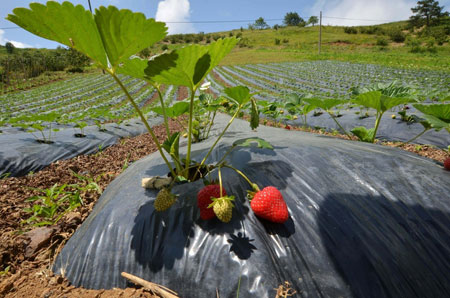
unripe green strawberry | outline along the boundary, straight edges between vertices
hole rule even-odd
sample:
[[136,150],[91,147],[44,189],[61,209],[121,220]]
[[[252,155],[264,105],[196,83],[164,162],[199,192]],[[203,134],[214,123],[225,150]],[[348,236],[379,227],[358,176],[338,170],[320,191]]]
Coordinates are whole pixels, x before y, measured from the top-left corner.
[[165,188],[164,188],[159,191],[159,192],[154,202],[154,206],[155,210],[160,211],[164,211],[171,207],[175,202],[176,200],[176,195],[172,194],[169,189]]
[[212,202],[213,208],[213,210],[218,219],[222,221],[223,222],[227,223],[231,220],[232,216],[232,210],[233,206],[232,201],[235,198],[231,196],[230,197],[226,196],[227,197],[223,197],[216,199],[215,198],[213,204]]

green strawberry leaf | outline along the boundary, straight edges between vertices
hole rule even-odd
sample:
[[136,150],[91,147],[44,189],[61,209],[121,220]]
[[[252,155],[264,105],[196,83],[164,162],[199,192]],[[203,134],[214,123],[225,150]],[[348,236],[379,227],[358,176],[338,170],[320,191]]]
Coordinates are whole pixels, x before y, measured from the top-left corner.
[[117,73],[128,75],[137,78],[149,81],[151,82],[151,80],[146,76],[145,71],[148,61],[136,56],[133,56],[128,59],[127,59],[121,64],[119,66],[117,70]]
[[13,14],[9,14],[6,19],[12,22],[30,32],[41,37],[52,40],[73,48],[83,53],[106,69],[107,67],[107,59],[101,38],[92,14],[80,5],[75,6],[69,2],[64,2],[61,4],[55,1],[49,1],[46,5],[35,3],[30,3],[30,9],[24,8],[14,8]]
[[251,99],[251,103],[250,122],[250,126],[252,130],[256,129],[259,125],[259,111],[255,100],[253,99]]
[[258,137],[252,137],[243,139],[236,140],[233,144],[233,146],[246,147],[252,147],[255,142],[258,148],[269,149],[273,150],[274,149],[272,145],[270,143],[263,139]]
[[166,139],[162,145],[162,146],[166,152],[170,154],[171,156],[175,156],[178,160],[179,156],[178,154],[179,150],[179,141],[180,133],[178,132],[176,132]]
[[361,94],[359,94],[356,98],[352,100],[352,102],[366,107],[374,109],[381,113],[383,113],[392,108],[401,104],[411,103],[416,100],[410,98],[404,97],[391,97],[383,95],[381,91],[371,91]]
[[370,129],[360,126],[361,127],[356,127],[351,130],[351,132],[355,135],[362,141],[371,143],[374,137],[375,130],[374,128]]
[[[173,105],[174,106],[168,107],[166,107],[165,110],[167,117],[174,118],[178,117],[188,112],[189,110],[189,103],[187,102],[178,102]],[[157,107],[150,109],[154,112],[160,115],[163,115],[163,111],[162,107]]]
[[311,98],[303,98],[304,101],[309,103],[309,104],[327,111],[336,106],[342,104],[346,103],[347,101],[337,99],[325,98],[327,99]]
[[116,69],[119,63],[151,45],[163,39],[167,35],[165,24],[161,22],[157,22],[152,19],[147,19],[143,13],[135,13],[126,9],[119,10],[113,6],[106,7],[102,6],[95,10],[95,21],[108,57],[108,61],[112,69]]
[[234,87],[230,87],[225,89],[224,91],[227,96],[235,101],[240,105],[244,105],[245,104],[250,100],[251,96],[249,88],[245,86],[236,86]]
[[426,115],[430,115],[435,117],[446,123],[450,123],[450,104],[448,103],[446,104],[435,104],[429,105],[417,104],[413,104],[414,107],[421,112]]
[[8,15],[7,19],[34,34],[58,42],[75,49],[94,60],[100,67],[114,73],[119,64],[143,49],[162,39],[166,34],[166,28],[164,23],[156,22],[152,19],[146,19],[142,13],[134,13],[128,10],[120,10],[111,6],[107,8],[103,7],[97,8],[94,16],[81,5],[75,6],[69,2],[64,2],[60,4],[55,1],[49,1],[46,5],[35,3],[30,3],[30,9],[22,8],[13,9],[14,14]]
[[171,85],[180,85],[195,89],[203,80],[206,76],[231,50],[237,42],[237,38],[220,39],[207,46],[194,45],[190,45],[158,56],[148,62],[148,66],[145,70],[146,75],[153,80],[159,83]]

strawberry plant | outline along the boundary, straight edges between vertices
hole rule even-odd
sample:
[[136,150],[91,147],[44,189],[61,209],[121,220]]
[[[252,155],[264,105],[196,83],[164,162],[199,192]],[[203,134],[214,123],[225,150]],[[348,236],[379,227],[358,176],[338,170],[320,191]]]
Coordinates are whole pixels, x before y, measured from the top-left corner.
[[[75,6],[69,2],[59,3],[50,0],[46,5],[31,2],[30,8],[16,8],[6,19],[41,37],[59,42],[84,54],[106,73],[110,75],[119,86],[147,129],[169,171],[173,181],[169,187],[160,191],[155,202],[155,209],[163,210],[171,206],[176,199],[170,192],[171,185],[176,181],[193,181],[218,166],[205,166],[206,161],[237,116],[242,114],[245,109],[250,109],[250,125],[253,130],[259,125],[259,113],[253,95],[246,86],[238,86],[224,89],[224,97],[233,104],[233,115],[202,160],[198,163],[192,160],[191,151],[192,143],[201,140],[205,131],[207,137],[216,112],[219,106],[217,101],[204,95],[197,99],[196,94],[200,89],[206,77],[232,49],[239,42],[235,37],[220,39],[205,46],[191,45],[155,56],[148,60],[141,59],[135,55],[144,49],[163,39],[168,34],[164,23],[148,19],[141,13],[134,13],[128,10],[119,10],[113,6],[97,8],[94,14],[79,5]],[[160,107],[152,109],[163,116],[168,137],[161,145],[143,112],[122,79],[121,74],[144,80],[158,92]],[[185,101],[166,107],[161,90],[162,85],[174,85],[188,87],[190,97]],[[181,156],[179,150],[180,133],[170,134],[168,118],[176,118],[184,114],[187,114],[187,141],[186,156]],[[221,214],[221,218],[225,221],[229,218],[229,207],[232,206],[231,199],[223,197],[223,190],[220,186],[221,196],[214,202],[212,207]],[[249,146],[249,141],[235,142],[235,146]],[[202,118],[202,113],[208,115],[206,122]],[[174,167],[169,161],[167,154],[171,157]],[[255,141],[261,143],[261,139]]]
[[[58,132],[60,130],[55,128],[52,129],[52,124],[59,119],[60,119],[61,115],[55,112],[51,112],[49,113],[45,113],[34,115],[23,116],[10,119],[10,123],[14,126],[21,127],[26,131],[31,133],[38,143],[51,144],[53,143],[52,137],[53,137],[52,133]],[[40,132],[40,137],[34,134],[34,132]]]
[[346,103],[347,102],[343,100],[326,98],[327,99],[311,98],[304,98],[304,101],[308,102],[311,106],[321,109],[328,113],[330,116],[341,130],[350,138],[352,137],[349,134],[336,119],[336,118],[331,109],[339,105]]
[[398,87],[398,90],[390,85],[386,89],[370,91],[360,94],[352,100],[352,102],[376,110],[376,116],[375,127],[370,129],[361,126],[352,129],[352,133],[358,137],[361,141],[373,143],[375,139],[383,114],[387,111],[399,105],[416,101],[407,95],[410,93],[403,92],[403,87]]

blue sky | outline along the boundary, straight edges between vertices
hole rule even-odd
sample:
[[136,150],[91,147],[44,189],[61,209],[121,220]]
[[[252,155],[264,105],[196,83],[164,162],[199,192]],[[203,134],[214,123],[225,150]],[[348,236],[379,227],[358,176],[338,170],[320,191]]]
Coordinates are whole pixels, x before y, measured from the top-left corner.
[[[169,33],[210,32],[223,31],[242,27],[246,28],[249,22],[245,20],[254,20],[261,16],[267,20],[276,19],[272,21],[268,21],[268,25],[281,24],[284,16],[287,12],[295,11],[302,17],[306,19],[313,15],[318,15],[321,10],[323,11],[325,25],[366,25],[406,19],[411,15],[411,7],[415,6],[417,1],[409,0],[279,0],[229,0],[223,1],[211,0],[90,0],[93,8],[100,6],[114,5],[120,8],[125,8],[135,11],[142,12],[148,17],[163,21],[232,21],[239,20],[244,22],[206,23],[181,24],[177,23],[169,23]],[[55,48],[58,44],[35,36],[21,29],[5,29],[16,25],[4,19],[16,7],[27,7],[32,2],[48,2],[44,0],[1,0],[0,15],[0,28],[5,28],[0,30],[0,45],[10,41],[18,47]],[[88,0],[70,0],[75,4],[81,4],[88,9]],[[450,7],[450,0],[438,1],[448,11]]]

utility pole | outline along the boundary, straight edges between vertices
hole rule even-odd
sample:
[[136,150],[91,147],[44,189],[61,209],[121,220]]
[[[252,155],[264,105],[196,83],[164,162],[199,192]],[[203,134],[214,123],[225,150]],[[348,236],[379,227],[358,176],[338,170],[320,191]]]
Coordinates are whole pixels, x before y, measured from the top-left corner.
[[320,11],[320,16],[319,31],[319,48],[318,52],[320,56],[321,53],[321,49],[322,35],[322,11]]
[[91,4],[90,0],[88,0],[89,7],[91,14],[92,12]]

